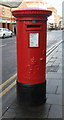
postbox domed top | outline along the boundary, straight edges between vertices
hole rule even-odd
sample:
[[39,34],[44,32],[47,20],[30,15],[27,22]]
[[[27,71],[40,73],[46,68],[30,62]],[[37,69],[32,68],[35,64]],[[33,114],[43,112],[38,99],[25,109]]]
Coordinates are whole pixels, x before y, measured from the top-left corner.
[[13,16],[17,18],[20,17],[31,17],[29,16],[35,17],[33,16],[38,17],[36,16],[43,17],[47,17],[51,15],[52,13],[52,12],[48,10],[44,10],[39,8],[23,8],[21,9],[17,9],[19,10],[12,11]]

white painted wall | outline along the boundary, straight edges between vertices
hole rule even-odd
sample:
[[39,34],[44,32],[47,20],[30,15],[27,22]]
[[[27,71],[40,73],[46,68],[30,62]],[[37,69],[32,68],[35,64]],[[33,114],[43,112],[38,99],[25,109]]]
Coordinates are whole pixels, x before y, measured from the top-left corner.
[[51,13],[53,14],[49,17],[48,18],[48,23],[54,23],[54,12]]

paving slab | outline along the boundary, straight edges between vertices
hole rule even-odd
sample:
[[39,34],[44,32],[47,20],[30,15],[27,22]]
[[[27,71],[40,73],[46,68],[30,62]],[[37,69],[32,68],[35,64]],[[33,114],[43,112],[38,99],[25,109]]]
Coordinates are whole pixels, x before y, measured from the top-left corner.
[[56,85],[46,85],[46,88],[47,94],[56,94],[56,93],[58,86]]
[[50,91],[52,86],[57,86],[62,87],[62,81],[61,80],[57,80],[53,79],[54,80],[49,79],[45,80],[48,82],[46,82],[49,87],[50,85]]
[[8,109],[7,111],[3,116],[3,118],[15,118],[16,114],[14,109]]
[[51,107],[49,113],[48,118],[62,118],[62,106],[58,105],[51,105]]
[[[54,62],[53,61],[49,61],[46,66],[52,66]],[[46,69],[47,69],[47,68],[46,67]]]
[[60,70],[59,68],[58,73],[62,73],[60,74],[64,73],[64,70],[63,72],[61,68]]
[[17,119],[19,117],[23,118],[21,117],[26,118],[47,118],[48,113],[50,106],[51,105],[46,105],[45,103],[45,105],[40,107],[39,109],[39,107],[33,108],[27,108],[29,109],[25,108],[27,109],[24,108],[22,111],[22,114],[20,110],[20,112],[16,111],[17,117],[16,115]]
[[[44,105],[43,105],[36,107],[25,107],[17,105],[16,104],[14,108],[13,106],[15,105],[12,105],[10,109],[4,114],[3,118],[15,118],[13,117],[18,118],[47,118],[50,107],[50,105],[46,104]],[[13,114],[13,115],[12,116],[12,114]]]
[[47,66],[47,72],[57,72],[59,68],[59,65],[54,65],[50,66]]
[[52,94],[47,94],[47,99],[46,103],[48,104],[57,105],[62,105],[62,95]]
[[48,78],[49,80],[49,78],[53,80],[53,79],[57,80],[56,79],[58,80],[62,80],[62,74],[60,73],[53,72],[55,73],[49,72],[51,73],[48,72],[46,76]]
[[56,94],[61,94],[62,96],[62,87],[57,86],[59,87],[58,88]]

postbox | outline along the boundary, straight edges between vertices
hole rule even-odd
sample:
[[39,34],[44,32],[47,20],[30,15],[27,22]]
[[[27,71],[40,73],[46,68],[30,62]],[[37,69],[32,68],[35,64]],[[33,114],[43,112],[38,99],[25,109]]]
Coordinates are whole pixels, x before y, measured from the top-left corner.
[[47,21],[47,17],[51,15],[51,11],[44,10],[36,8],[31,9],[27,8],[29,9],[22,9],[13,11],[12,14],[16,17],[17,33],[16,35],[17,39],[17,98],[19,103],[25,105],[39,105],[43,103],[45,103],[46,99],[46,37]]

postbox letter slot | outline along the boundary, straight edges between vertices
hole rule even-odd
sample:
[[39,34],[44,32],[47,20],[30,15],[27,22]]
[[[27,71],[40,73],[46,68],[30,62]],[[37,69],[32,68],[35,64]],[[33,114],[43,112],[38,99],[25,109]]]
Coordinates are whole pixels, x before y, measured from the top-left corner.
[[27,28],[35,28],[36,27],[37,28],[38,27],[39,29],[40,25],[27,25]]

